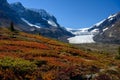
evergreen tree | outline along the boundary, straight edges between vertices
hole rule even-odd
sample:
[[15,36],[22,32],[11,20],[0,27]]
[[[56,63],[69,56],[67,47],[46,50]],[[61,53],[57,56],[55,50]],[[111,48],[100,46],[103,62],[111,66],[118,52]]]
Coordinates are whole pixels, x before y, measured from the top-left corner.
[[14,23],[12,21],[10,24],[10,29],[11,31],[15,31],[14,27]]
[[120,57],[120,45],[118,48],[118,53]]
[[116,59],[120,59],[120,45],[118,48],[118,56],[117,54]]

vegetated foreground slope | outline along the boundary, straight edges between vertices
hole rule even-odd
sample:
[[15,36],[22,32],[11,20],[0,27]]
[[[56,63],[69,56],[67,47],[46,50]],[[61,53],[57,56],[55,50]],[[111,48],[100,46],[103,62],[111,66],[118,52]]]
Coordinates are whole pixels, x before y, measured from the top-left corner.
[[118,60],[113,59],[113,57],[109,57],[102,54],[89,53],[85,53],[85,52],[76,48],[71,45],[54,40],[43,37],[39,35],[34,35],[21,32],[12,32],[9,30],[4,28],[0,28],[0,79],[3,80],[85,80],[89,78],[90,80],[90,78],[93,80],[120,80],[120,61]]
[[88,43],[84,44],[75,44],[73,45],[87,52],[97,53],[100,54],[104,54],[115,57],[118,55],[118,50],[120,45],[118,44],[102,43]]

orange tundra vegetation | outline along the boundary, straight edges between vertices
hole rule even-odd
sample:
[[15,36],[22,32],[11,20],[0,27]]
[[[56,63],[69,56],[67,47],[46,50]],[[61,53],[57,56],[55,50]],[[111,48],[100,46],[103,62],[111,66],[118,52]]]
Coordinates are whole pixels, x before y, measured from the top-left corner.
[[0,31],[0,80],[84,80],[88,79],[87,75],[92,75],[92,76],[91,80],[103,80],[105,77],[106,79],[105,80],[120,80],[120,64],[119,66],[120,61],[118,60],[114,60],[114,59],[110,57],[106,57],[105,55],[101,54],[97,55],[94,53],[85,53],[85,51],[83,51],[69,44],[43,37],[44,36],[29,34],[22,32],[12,32],[7,29],[3,28],[1,28]]

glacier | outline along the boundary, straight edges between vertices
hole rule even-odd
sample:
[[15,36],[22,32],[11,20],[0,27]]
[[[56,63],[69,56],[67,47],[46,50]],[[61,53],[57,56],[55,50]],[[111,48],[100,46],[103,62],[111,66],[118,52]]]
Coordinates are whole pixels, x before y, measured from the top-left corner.
[[93,41],[93,36],[95,35],[80,35],[78,36],[73,37],[69,38],[68,39],[69,43],[75,44],[88,43],[95,43],[94,39]]
[[88,43],[95,43],[95,41],[93,39],[94,35],[96,32],[97,31],[93,32],[95,31],[89,32],[88,29],[90,28],[85,28],[74,30],[76,29],[66,28],[68,31],[75,35],[76,36],[68,38],[69,43],[74,44]]

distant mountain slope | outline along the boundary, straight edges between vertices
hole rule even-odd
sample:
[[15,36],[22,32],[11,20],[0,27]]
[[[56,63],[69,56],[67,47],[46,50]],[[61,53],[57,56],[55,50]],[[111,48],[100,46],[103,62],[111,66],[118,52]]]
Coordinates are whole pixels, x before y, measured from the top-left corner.
[[115,43],[119,44],[120,42],[120,12],[117,13],[112,15],[111,15],[107,18],[95,24],[91,27],[90,28],[76,29],[66,28],[67,30],[68,31],[75,35],[75,37],[68,38],[69,42],[72,43],[77,43],[75,44],[83,43],[102,42],[111,43]]
[[98,35],[97,33],[94,37],[94,39],[96,42],[100,42],[111,43],[115,43],[120,44],[120,12],[118,13],[117,13],[108,17],[109,18],[105,19],[102,21],[96,24],[91,28],[90,27],[89,31],[96,31],[94,30],[98,31]]
[[111,27],[112,26],[117,22],[120,21],[120,12],[112,15],[111,15],[107,18],[97,23],[91,27],[88,31],[97,30],[100,32],[102,32],[107,28]]
[[89,28],[84,28],[78,29],[66,28],[66,30],[77,36],[82,35],[86,35],[91,33],[89,32],[88,31]]
[[40,34],[44,36],[54,38],[63,40],[62,39],[67,37],[74,36],[69,32],[64,29],[65,28],[59,27],[61,26],[57,23],[57,19],[52,15],[51,15],[44,10],[40,9],[41,10],[34,9],[30,9],[26,8],[19,2],[11,4],[8,3],[7,0],[0,0],[0,26],[5,26],[3,27],[7,26],[7,28],[10,24],[10,22],[14,22],[15,26],[16,24],[16,29],[17,29],[27,32],[36,34]]
[[31,23],[32,24],[36,25],[40,27],[45,27],[43,28],[47,27],[45,28],[54,27],[58,27],[59,26],[55,17],[53,16],[48,14],[45,10],[41,10],[40,8],[40,10],[34,9],[29,9],[24,7],[20,2],[16,2],[16,3],[11,4],[11,8],[18,13],[19,16],[23,19]]
[[27,24],[22,21],[17,13],[17,12],[12,9],[11,8],[11,7],[7,1],[8,0],[0,0],[0,26],[9,27],[10,23],[13,22],[15,23],[17,29],[22,30],[24,30],[29,31],[31,27],[27,25]]
[[120,44],[120,21],[116,22],[112,27],[107,28],[104,32],[97,34],[94,38],[94,40],[98,42],[102,42],[107,43],[105,42],[110,43],[115,43]]

